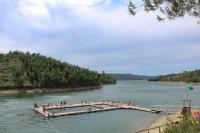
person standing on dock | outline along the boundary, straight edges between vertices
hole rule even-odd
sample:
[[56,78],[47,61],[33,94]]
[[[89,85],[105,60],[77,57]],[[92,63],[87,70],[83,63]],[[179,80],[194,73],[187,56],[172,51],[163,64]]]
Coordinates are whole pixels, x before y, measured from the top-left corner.
[[43,107],[43,111],[45,114],[46,108],[45,110],[45,106],[41,106]]
[[34,108],[38,108],[38,106],[35,102],[34,104]]

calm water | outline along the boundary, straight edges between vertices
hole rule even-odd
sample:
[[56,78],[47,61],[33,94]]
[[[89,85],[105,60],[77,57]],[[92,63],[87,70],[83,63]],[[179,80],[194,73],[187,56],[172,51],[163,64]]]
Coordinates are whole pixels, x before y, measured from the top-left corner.
[[[66,100],[71,103],[78,103],[83,100],[88,101],[96,101],[109,99],[113,99],[121,101],[126,101],[130,100],[135,102],[137,104],[149,107],[164,108],[176,108],[181,107],[181,101],[185,96],[185,87],[188,85],[184,83],[163,83],[159,82],[137,81],[118,81],[116,85],[105,85],[102,89],[77,92],[59,93],[54,94],[38,95],[24,95],[26,96],[18,95],[0,95],[0,131],[7,133],[75,133],[131,133],[147,125],[154,119],[159,116],[158,115],[145,112],[126,110],[120,110],[96,113],[79,115],[75,116],[69,116],[47,119],[46,119],[34,112],[31,108],[34,103],[42,104],[51,103],[58,103],[62,100]],[[195,88],[191,95],[193,102],[192,102],[195,107],[200,107],[200,85],[197,84],[192,86]]]

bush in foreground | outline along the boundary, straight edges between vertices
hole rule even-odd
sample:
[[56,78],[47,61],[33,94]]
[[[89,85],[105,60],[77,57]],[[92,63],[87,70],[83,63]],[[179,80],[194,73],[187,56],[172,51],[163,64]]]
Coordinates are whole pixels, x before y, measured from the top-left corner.
[[163,133],[199,133],[200,131],[200,119],[196,120],[195,120],[191,117],[184,117],[179,123],[179,125],[170,124],[164,129]]

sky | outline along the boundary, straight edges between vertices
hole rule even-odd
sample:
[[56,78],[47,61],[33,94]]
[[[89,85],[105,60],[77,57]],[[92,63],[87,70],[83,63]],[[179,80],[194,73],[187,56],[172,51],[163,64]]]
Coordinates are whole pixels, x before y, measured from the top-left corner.
[[143,75],[157,75],[181,72],[185,70],[192,70],[200,68],[200,24],[197,25],[196,18],[187,16],[170,21],[158,22],[155,13],[145,13],[142,9],[134,16],[130,15],[127,10],[127,0],[0,0],[0,52],[5,53],[16,50],[25,52],[28,51],[32,53],[39,53],[46,56],[50,56],[65,62],[100,72],[104,71],[107,73],[127,73]]

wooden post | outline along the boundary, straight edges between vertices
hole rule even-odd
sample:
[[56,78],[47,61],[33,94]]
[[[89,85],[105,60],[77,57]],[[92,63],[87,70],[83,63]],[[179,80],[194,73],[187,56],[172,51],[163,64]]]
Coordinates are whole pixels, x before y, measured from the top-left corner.
[[185,116],[191,115],[191,100],[182,100],[183,102],[183,107],[181,113],[184,117]]
[[161,133],[161,130],[159,126],[159,133]]

